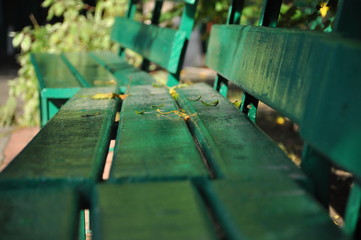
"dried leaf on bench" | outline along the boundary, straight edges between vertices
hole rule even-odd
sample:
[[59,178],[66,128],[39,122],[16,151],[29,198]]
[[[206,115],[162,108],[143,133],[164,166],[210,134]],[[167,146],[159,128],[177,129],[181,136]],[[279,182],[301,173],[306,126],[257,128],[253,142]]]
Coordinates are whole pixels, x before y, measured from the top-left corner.
[[96,80],[94,81],[94,85],[115,85],[118,83],[113,79],[108,81]]
[[101,99],[112,99],[119,98],[119,99],[123,100],[130,95],[126,94],[122,94],[110,93],[99,93],[94,95],[93,94],[92,99],[98,100]]
[[156,110],[159,114],[164,115],[174,114],[177,115],[187,121],[188,120],[189,120],[191,116],[195,116],[197,115],[196,113],[191,115],[187,114],[185,110],[181,108],[179,110],[175,110],[167,112],[163,112],[159,109]]
[[159,104],[161,105],[152,105],[151,108],[154,109],[158,109],[164,106],[164,104]]
[[198,97],[194,99],[190,98],[186,98],[190,101],[198,101],[203,97],[201,96]]
[[167,88],[169,89],[169,91],[170,95],[174,98],[177,98],[179,95],[176,90],[176,89],[181,88],[187,87],[188,86],[192,84],[185,83],[183,84],[179,84],[175,86]]
[[156,113],[157,112],[162,115],[168,115],[173,113],[177,114],[176,113],[179,111],[177,110],[166,112],[162,112],[160,109],[156,109]]
[[239,109],[241,106],[242,101],[238,100],[237,100],[232,103],[235,107]]
[[206,102],[201,100],[202,104],[204,104],[206,106],[217,106],[219,104],[219,100],[218,99],[212,102]]
[[152,83],[152,86],[156,88],[159,88],[167,86],[166,85],[162,83]]
[[139,111],[135,110],[135,113],[138,114],[143,115],[146,111],[145,110]]
[[119,94],[119,98],[122,100],[123,100],[129,96],[129,94]]
[[99,93],[94,95],[93,94],[92,99],[112,99],[117,98],[117,95],[119,94],[111,93]]

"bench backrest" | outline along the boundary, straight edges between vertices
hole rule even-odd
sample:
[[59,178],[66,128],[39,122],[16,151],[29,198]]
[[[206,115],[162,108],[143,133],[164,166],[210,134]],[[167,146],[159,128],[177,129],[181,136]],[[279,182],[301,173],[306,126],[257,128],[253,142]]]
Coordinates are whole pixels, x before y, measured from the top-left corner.
[[136,5],[140,0],[130,0],[128,12],[126,17],[117,17],[112,30],[111,39],[121,45],[120,55],[124,54],[124,49],[127,48],[132,50],[138,53],[144,57],[142,68],[143,70],[147,70],[149,66],[149,61],[161,66],[169,72],[168,85],[174,85],[178,83],[180,72],[183,62],[186,47],[194,25],[194,19],[198,0],[173,0],[173,2],[183,2],[185,6],[181,18],[179,26],[177,30],[158,26],[159,21],[163,4],[164,1],[156,0],[150,25],[136,21],[134,18],[136,7]]
[[314,182],[315,195],[324,205],[328,205],[329,177],[331,166],[336,165],[352,173],[354,177],[354,185],[351,192],[345,218],[346,224],[345,230],[350,234],[354,233],[360,221],[361,197],[361,149],[358,145],[361,141],[361,126],[359,122],[361,117],[361,40],[361,31],[360,24],[353,24],[360,20],[361,1],[353,0],[341,0],[338,7],[333,33],[324,33],[305,30],[285,29],[275,28],[282,0],[265,0],[259,26],[242,26],[230,25],[238,22],[242,11],[243,1],[233,0],[228,25],[217,25],[213,27],[210,38],[206,62],[209,67],[217,71],[219,75],[214,87],[226,96],[228,80],[243,89],[244,93],[241,110],[249,116],[251,120],[255,121],[257,104],[259,100],[270,106],[299,125],[305,145],[301,166]]

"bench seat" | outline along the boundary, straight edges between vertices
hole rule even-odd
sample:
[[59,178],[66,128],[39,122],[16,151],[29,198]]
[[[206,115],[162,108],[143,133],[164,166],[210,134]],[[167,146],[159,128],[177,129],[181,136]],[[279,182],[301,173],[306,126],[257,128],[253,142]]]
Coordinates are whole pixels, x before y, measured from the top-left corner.
[[92,88],[80,90],[76,96],[66,105],[62,109],[37,135],[0,175],[0,184],[1,188],[11,188],[21,186],[66,185],[70,185],[78,187],[84,193],[88,193],[90,188],[94,182],[101,180],[103,171],[103,167],[108,150],[114,126],[115,115],[119,108],[120,101],[116,99],[92,99],[92,96],[99,93],[116,93],[119,89],[114,88]]
[[[149,67],[152,62],[168,72],[168,85],[174,85],[178,84],[186,48],[194,25],[194,18],[198,1],[174,1],[183,9],[178,29],[158,26],[162,11],[163,1],[159,0],[155,1],[150,24],[136,21],[134,17],[139,1],[129,0],[129,8],[125,17],[115,17],[110,36],[113,42],[121,45],[117,54],[107,51],[60,53],[61,54],[41,53],[31,53],[31,61],[34,66],[39,85],[41,123],[43,127],[47,121],[52,118],[62,105],[80,88],[102,87],[116,85],[124,92],[128,85],[139,85],[152,84],[156,81],[149,73]],[[135,67],[128,63],[126,53],[128,49],[138,53],[142,61],[141,66]]]
[[78,240],[77,235],[79,230],[78,226],[80,214],[80,202],[77,193],[72,189],[62,187],[51,188],[45,187],[43,188],[31,188],[0,190],[0,238],[10,240],[28,239],[33,240],[47,239],[62,240],[66,239],[71,240]]
[[156,183],[116,184],[101,184],[96,187],[95,196],[94,209],[90,209],[94,214],[91,219],[94,225],[94,239],[114,240],[119,239],[119,235],[124,239],[134,240],[139,239],[147,240],[156,239],[164,240],[169,239],[183,239],[206,240],[217,239],[215,230],[209,217],[206,208],[202,203],[201,197],[194,186],[189,182],[160,182]]

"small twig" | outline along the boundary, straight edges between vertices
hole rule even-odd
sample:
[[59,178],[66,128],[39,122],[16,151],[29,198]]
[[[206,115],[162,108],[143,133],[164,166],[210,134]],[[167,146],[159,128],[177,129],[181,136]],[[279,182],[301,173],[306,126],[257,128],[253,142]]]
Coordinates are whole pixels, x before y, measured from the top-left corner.
[[34,15],[32,14],[30,14],[29,17],[32,23],[35,28],[39,28],[39,25]]

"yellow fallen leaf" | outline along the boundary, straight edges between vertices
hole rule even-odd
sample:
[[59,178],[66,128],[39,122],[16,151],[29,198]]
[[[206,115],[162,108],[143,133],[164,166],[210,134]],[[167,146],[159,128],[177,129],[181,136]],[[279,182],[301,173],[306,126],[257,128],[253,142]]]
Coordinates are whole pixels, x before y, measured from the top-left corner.
[[330,8],[326,2],[321,2],[320,5],[320,10],[319,10],[322,17],[325,17],[327,14]]
[[206,106],[217,106],[219,104],[219,100],[218,99],[214,101],[209,103],[201,100],[201,103]]
[[143,115],[145,112],[145,110],[141,110],[143,111],[135,111],[136,115],[137,114]]
[[99,93],[94,95],[93,94],[92,99],[113,99],[118,97],[118,94],[112,93]]
[[167,115],[178,112],[177,110],[170,111],[168,112],[164,112],[159,109],[156,109],[156,113],[157,112],[162,115]]
[[95,80],[93,83],[95,84],[93,85],[116,85],[117,83],[113,78],[112,80],[106,81],[99,80]]
[[191,115],[187,114],[185,110],[180,108],[179,110],[175,110],[167,112],[163,112],[159,109],[156,110],[159,114],[164,115],[174,114],[177,115],[182,118],[186,121],[190,119],[192,117],[190,116],[194,116],[198,115],[196,113]]
[[237,101],[233,102],[233,104],[236,108],[240,108],[241,106],[242,101],[236,100]]
[[119,94],[118,97],[122,100],[123,100],[129,96],[129,94]]
[[276,119],[276,123],[279,125],[284,125],[285,123],[285,119],[282,117],[277,117]]
[[164,106],[164,104],[159,104],[161,105],[151,105],[151,109],[158,109]]
[[186,98],[190,101],[198,101],[203,97],[201,96],[198,97],[194,99],[190,98]]
[[126,94],[122,94],[110,93],[99,93],[94,95],[93,94],[92,99],[98,100],[101,99],[112,99],[119,98],[119,99],[123,100],[130,95]]

